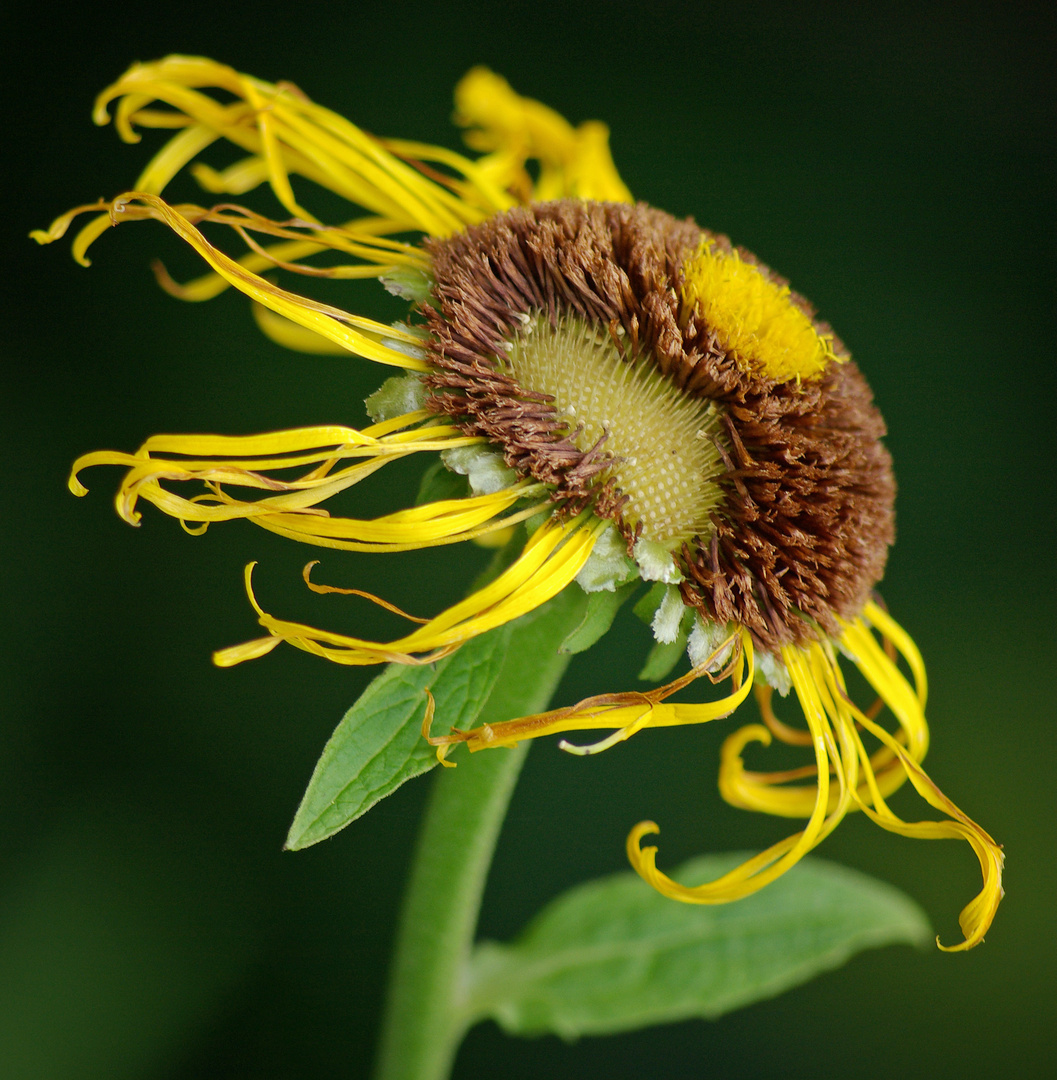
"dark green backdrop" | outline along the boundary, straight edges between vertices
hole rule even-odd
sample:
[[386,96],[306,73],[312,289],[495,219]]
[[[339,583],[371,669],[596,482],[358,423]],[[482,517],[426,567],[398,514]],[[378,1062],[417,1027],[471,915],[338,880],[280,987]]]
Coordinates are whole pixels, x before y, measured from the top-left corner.
[[[483,61],[574,119],[606,118],[619,168],[638,197],[732,235],[809,294],[858,358],[888,419],[900,485],[899,532],[883,595],[925,652],[932,680],[930,773],[1007,847],[1009,896],[985,945],[965,957],[900,948],[864,956],[808,987],[711,1024],[693,1022],[606,1040],[509,1042],[490,1026],[472,1032],[458,1060],[458,1077],[1042,1077],[1055,1047],[1053,716],[1054,109],[1052,17],[1008,4],[896,5],[708,5],[300,3],[87,6],[60,21],[49,5],[18,3],[3,16],[3,549],[4,633],[0,743],[0,1075],[7,1079],[366,1076],[402,877],[428,779],[410,784],[336,839],[300,855],[281,854],[284,833],[323,741],[370,674],[337,669],[287,648],[230,672],[211,667],[210,650],[254,635],[240,570],[253,557],[272,608],[350,629],[366,616],[348,600],[304,597],[298,573],[309,552],[237,523],[195,540],[152,511],[134,531],[110,509],[117,472],[94,472],[84,502],[65,493],[65,471],[76,454],[103,446],[131,450],[154,431],[247,431],[320,422],[356,423],[381,373],[363,361],[297,357],[260,338],[239,295],[192,307],[159,294],[146,267],[156,251],[180,272],[193,267],[160,227],[130,227],[102,238],[91,272],[75,267],[64,244],[41,251],[24,236],[73,203],[125,190],[147,157],[89,122],[91,97],[135,59],[199,51],[269,79],[288,79],[373,131],[457,145],[449,120],[451,87],[468,66]],[[486,898],[483,933],[509,936],[550,896],[583,878],[622,868],[625,830],[645,815],[662,822],[665,865],[699,851],[769,844],[784,825],[729,810],[714,792],[718,745],[730,726],[713,730],[651,732],[590,761],[536,746],[513,805]],[[946,941],[956,939],[955,914],[979,886],[975,861],[965,845],[913,843],[849,820],[820,853],[893,881],[923,903]],[[412,609],[433,611],[462,592],[483,553],[450,549],[434,555],[325,557],[330,579],[363,584]],[[631,623],[571,669],[561,700],[624,686],[646,641]],[[365,512],[398,503],[384,483],[362,491]]]

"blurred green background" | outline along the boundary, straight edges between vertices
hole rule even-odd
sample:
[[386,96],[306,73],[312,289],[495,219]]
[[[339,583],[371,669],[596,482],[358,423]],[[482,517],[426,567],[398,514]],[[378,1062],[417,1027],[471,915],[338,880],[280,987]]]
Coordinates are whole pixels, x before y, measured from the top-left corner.
[[[175,51],[204,53],[270,80],[287,79],[374,132],[459,145],[449,119],[453,83],[482,61],[575,120],[605,118],[618,165],[636,196],[733,236],[808,294],[856,355],[888,420],[900,486],[898,537],[882,592],[930,664],[931,775],[1008,850],[1007,898],[985,945],[965,957],[900,948],[864,955],[807,987],[710,1024],[691,1022],[609,1039],[509,1041],[490,1025],[472,1031],[457,1061],[457,1077],[1048,1077],[1055,1047],[1054,608],[1054,21],[1050,5],[789,4],[453,3],[83,5],[59,21],[48,5],[18,2],[0,16],[4,76],[3,650],[0,743],[0,1075],[5,1079],[367,1076],[398,897],[428,780],[412,782],[334,840],[296,856],[279,848],[322,743],[369,677],[286,649],[231,671],[211,667],[210,650],[254,636],[240,571],[252,557],[270,609],[350,631],[376,617],[354,601],[306,596],[298,571],[311,552],[239,523],[193,538],[151,510],[134,531],[111,512],[117,471],[89,473],[90,497],[78,502],[64,490],[69,462],[91,448],[133,449],[155,431],[250,431],[363,418],[362,399],[385,375],[365,361],[298,357],[261,338],[240,295],[193,307],[161,295],[146,267],[156,252],[183,277],[195,266],[159,226],[128,227],[102,238],[90,272],[74,265],[64,244],[38,250],[24,235],[71,205],[127,189],[150,153],[90,124],[91,98],[131,62]],[[644,816],[661,822],[664,866],[703,851],[765,845],[784,835],[783,823],[729,810],[714,790],[719,745],[731,726],[646,733],[596,759],[569,758],[550,744],[536,746],[513,804],[486,895],[482,934],[508,938],[552,895],[587,877],[622,869],[625,831]],[[979,887],[975,859],[965,845],[914,843],[848,820],[819,853],[896,883],[926,907],[944,941],[957,940],[956,913]],[[453,549],[385,558],[324,553],[325,578],[374,590],[415,611],[432,612],[461,594],[485,553]],[[570,669],[560,700],[627,686],[647,640],[631,619]],[[379,289],[352,284],[339,303],[392,317]],[[357,490],[364,515],[401,503],[388,481]],[[920,806],[904,791],[895,806],[910,817]]]

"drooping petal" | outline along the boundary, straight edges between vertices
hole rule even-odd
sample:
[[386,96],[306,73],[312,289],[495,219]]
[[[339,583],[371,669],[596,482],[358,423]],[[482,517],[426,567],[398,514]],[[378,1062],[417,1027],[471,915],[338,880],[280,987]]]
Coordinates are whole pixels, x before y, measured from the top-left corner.
[[[521,740],[574,731],[611,730],[613,734],[600,742],[584,747],[561,742],[562,749],[580,755],[597,753],[627,739],[644,728],[704,723],[731,715],[743,702],[750,691],[755,671],[751,638],[742,632],[722,642],[704,662],[685,675],[655,690],[600,694],[584,700],[573,706],[438,736],[428,736],[430,742],[439,747],[441,757],[453,744],[466,743],[471,752],[489,748],[515,745]],[[666,700],[703,676],[716,683],[732,678],[733,688],[729,695],[719,700],[702,703],[673,703]],[[717,659],[730,652],[733,646],[734,652],[725,668],[717,676],[709,673]]]
[[[394,662],[413,664],[429,663],[450,652],[466,640],[513,620],[540,606],[571,583],[589,556],[600,531],[600,523],[576,519],[560,525],[551,519],[535,530],[520,557],[495,580],[404,637],[383,644],[321,630],[270,616],[260,607],[253,592],[251,578],[253,563],[246,570],[247,593],[264,626],[272,637],[284,640],[296,647],[338,663],[355,666]],[[230,666],[247,658],[246,651],[259,647],[251,642],[215,653],[214,660],[220,666]]]
[[[249,152],[254,163],[242,162],[243,183],[265,175],[283,206],[294,216],[313,220],[294,196],[290,174],[302,175],[371,212],[399,221],[402,227],[440,236],[509,206],[511,202],[488,181],[478,182],[473,164],[458,178],[464,188],[458,195],[386,149],[383,143],[336,113],[316,104],[290,83],[270,84],[203,57],[171,56],[155,62],[133,65],[121,78],[97,97],[95,122],[106,123],[111,102],[118,101],[114,124],[125,141],[139,141],[135,127],[196,126]],[[168,181],[193,155],[175,155],[167,146],[165,169],[154,165],[153,186],[144,189],[159,195]],[[447,166],[458,174],[463,160],[434,147]],[[201,91],[214,88],[234,96],[235,100],[225,104]],[[173,111],[149,107],[157,101]]]
[[[926,692],[925,672],[920,656],[908,634],[875,604],[869,604],[861,618],[844,624],[839,646],[867,678],[878,697],[877,706],[887,706],[900,724],[895,737],[915,761],[922,761],[929,746],[929,731],[923,708]],[[813,781],[817,773],[813,765],[776,772],[747,771],[739,754],[725,757],[719,783],[728,802],[741,808],[791,818],[809,816],[815,804],[816,788],[814,783],[795,786],[797,781]],[[841,738],[847,726],[854,727],[853,709],[836,658],[819,645],[821,651],[809,650],[808,654],[817,683],[834,686],[826,709],[836,738]],[[860,799],[870,800],[872,783],[887,797],[906,782],[907,776],[896,755],[884,744],[868,758],[870,780],[859,778],[856,788]],[[810,732],[786,725],[773,714],[770,689],[757,688],[757,695],[768,732],[789,745],[811,745]],[[897,650],[905,656],[916,679],[912,688],[892,658]],[[867,618],[875,620],[884,637],[882,644],[872,635]],[[849,765],[854,768],[854,754]]]
[[[812,810],[805,828],[766,850],[720,878],[697,886],[687,886],[673,880],[656,867],[656,846],[643,847],[641,841],[644,836],[660,831],[654,822],[640,822],[627,838],[627,853],[633,868],[650,884],[664,895],[687,903],[706,904],[726,903],[750,895],[785,873],[824,838],[844,815],[847,797],[843,790],[843,778],[838,775],[842,793],[833,810],[829,812],[830,760],[839,755],[838,747],[827,729],[825,706],[814,688],[806,663],[799,657],[793,657],[788,669],[802,703],[813,742],[818,779]],[[754,739],[767,743],[771,737],[767,729],[759,725],[750,725],[729,741],[724,753],[738,752],[742,743]]]
[[526,485],[519,485],[496,493],[428,503],[411,511],[400,511],[370,520],[277,513],[256,515],[251,519],[260,527],[291,539],[333,549],[367,552],[392,552],[419,549],[476,540],[498,532],[506,533],[513,526],[538,514],[548,505],[545,500],[506,514],[518,501],[531,493]]
[[[196,532],[214,522],[244,518],[272,532],[320,546],[360,551],[405,550],[458,542],[503,530],[538,513],[547,503],[543,487],[525,480],[490,494],[440,501],[367,520],[331,516],[318,505],[366,478],[390,461],[414,452],[449,449],[482,441],[445,424],[418,425],[431,417],[424,410],[390,419],[361,431],[338,427],[310,428],[244,437],[204,436],[153,436],[134,454],[103,451],[85,455],[75,463],[68,486],[78,496],[88,491],[77,477],[83,469],[97,465],[123,465],[128,468],[116,498],[119,515],[131,524],[139,524],[138,499],[145,499]],[[197,481],[206,485],[206,493],[186,497],[169,490],[163,483]],[[225,485],[265,491],[271,494],[252,500],[233,496]],[[515,510],[518,501],[535,498],[531,505]],[[290,477],[275,474],[309,468]],[[352,459],[353,463],[337,469],[338,463]]]
[[960,839],[969,843],[978,859],[983,879],[983,888],[960,913],[959,922],[965,940],[955,946],[945,946],[937,940],[938,945],[944,952],[967,951],[983,941],[1003,896],[1002,879],[1004,856],[1002,849],[985,830],[962,811],[944,794],[916,760],[886,731],[861,713],[856,712],[856,718],[863,727],[885,744],[898,759],[915,790],[929,805],[947,815],[949,820],[906,822],[891,810],[879,790],[874,789],[870,804],[856,796],[863,812],[884,829],[908,837],[922,839]]
[[[304,276],[325,279],[348,280],[384,277],[400,270],[416,271],[424,277],[429,271],[429,259],[419,247],[381,235],[384,230],[392,231],[392,223],[375,217],[354,219],[340,226],[325,226],[296,219],[277,222],[236,204],[226,203],[207,209],[183,205],[176,209],[196,226],[206,223],[217,223],[233,228],[251,250],[236,261],[243,269],[254,272],[272,269],[288,270]],[[216,272],[182,285],[175,283],[159,262],[155,264],[155,272],[160,284],[171,294],[185,300],[200,301],[213,297],[233,283]],[[305,258],[326,250],[351,256],[360,262],[321,266],[305,263]],[[281,238],[282,243],[266,245],[256,239],[256,233]]]
[[[773,730],[793,743],[804,743],[795,730],[776,723],[765,696],[765,726],[747,725],[725,742],[720,773],[720,791],[731,805],[783,817],[814,817],[824,802],[829,817],[813,838],[818,844],[849,810],[860,810],[886,830],[921,839],[961,839],[968,842],[977,856],[983,876],[983,889],[959,916],[966,941],[946,951],[967,950],[982,941],[1002,897],[1003,853],[992,837],[945,796],[920,765],[928,746],[928,728],[923,709],[926,693],[925,670],[912,639],[876,604],[869,604],[861,618],[844,623],[839,647],[852,659],[899,723],[896,733],[889,732],[851,700],[835,652],[824,642],[783,648],[781,656],[790,674],[816,750],[816,765],[777,773],[756,773],[745,770],[741,752],[750,741],[769,744]],[[906,822],[889,808],[886,799],[908,779],[925,801],[948,816],[946,821]],[[870,631],[871,623],[900,651],[914,674],[915,686],[910,685]],[[882,745],[873,755],[868,754],[860,735],[865,729]],[[779,845],[770,852],[779,853],[787,869],[796,846],[785,849]],[[825,746],[825,767],[817,752],[820,740]],[[658,874],[647,859],[648,881]],[[798,780],[812,781],[803,786],[788,786]]]
[[531,186],[523,167],[530,158],[540,162],[540,177],[531,190],[532,201],[546,201],[570,196],[616,202],[632,202],[632,196],[617,172],[608,147],[608,127],[595,120],[574,128],[557,112],[538,101],[518,95],[503,78],[480,66],[471,70],[456,86],[456,122],[470,129],[464,137],[472,148],[490,152],[479,164],[490,170],[504,187]]
[[[659,830],[653,822],[639,823],[628,838],[628,857],[641,876],[665,895],[690,903],[722,903],[750,894],[787,870],[831,832],[850,809],[859,809],[883,828],[906,836],[929,839],[952,838],[967,840],[980,860],[984,888],[959,916],[965,941],[945,951],[967,950],[982,941],[1002,897],[1003,852],[992,838],[943,794],[919,764],[928,746],[928,730],[923,710],[926,693],[924,667],[910,637],[875,604],[869,604],[862,618],[844,624],[840,643],[899,721],[899,731],[893,736],[851,701],[833,649],[825,641],[783,648],[781,654],[804,714],[816,761],[812,767],[771,774],[746,772],[741,753],[749,742],[770,743],[774,729],[792,744],[808,744],[795,730],[776,723],[765,696],[767,726],[749,724],[725,741],[719,783],[724,797],[734,805],[779,816],[808,818],[807,826],[716,881],[691,887],[671,880],[656,867],[656,847],[642,847],[642,837]],[[885,797],[908,779],[925,801],[948,816],[946,821],[905,822],[888,807]],[[869,630],[871,623],[904,655],[914,674],[916,686],[913,690]],[[878,739],[882,749],[870,757],[859,733],[864,729]],[[783,785],[798,779],[814,780],[807,786],[789,788]]]
[[156,196],[130,191],[114,200],[111,213],[118,222],[131,204],[145,207],[150,215],[166,224],[192,247],[220,275],[251,298],[292,321],[329,339],[348,351],[383,364],[422,371],[430,370],[426,360],[384,345],[383,339],[406,337],[408,345],[417,346],[419,341],[413,336],[288,291],[251,272],[210,243],[188,218]]

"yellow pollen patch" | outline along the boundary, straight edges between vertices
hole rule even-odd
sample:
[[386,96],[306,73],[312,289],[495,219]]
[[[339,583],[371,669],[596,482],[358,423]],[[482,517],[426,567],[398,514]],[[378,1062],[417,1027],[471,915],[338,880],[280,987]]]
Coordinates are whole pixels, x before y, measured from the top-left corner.
[[712,240],[706,239],[682,268],[684,277],[682,296],[684,305],[716,333],[719,344],[733,356],[741,370],[760,375],[779,382],[808,380],[819,376],[830,361],[841,360],[833,353],[831,336],[819,334],[806,314],[792,302],[790,288],[771,281],[755,266],[742,260],[736,251],[727,252],[717,248]]
[[618,460],[598,478],[600,483],[611,477],[629,500],[622,516],[631,526],[641,522],[644,536],[671,549],[696,535],[709,536],[712,531],[710,516],[723,500],[718,481],[725,470],[715,442],[720,429],[720,412],[712,402],[685,396],[644,357],[626,362],[607,329],[574,316],[562,316],[553,327],[546,315],[526,317],[523,331],[510,343],[505,364],[522,387],[552,396],[554,408],[568,423],[572,439],[580,451],[588,451],[606,433],[605,452]]

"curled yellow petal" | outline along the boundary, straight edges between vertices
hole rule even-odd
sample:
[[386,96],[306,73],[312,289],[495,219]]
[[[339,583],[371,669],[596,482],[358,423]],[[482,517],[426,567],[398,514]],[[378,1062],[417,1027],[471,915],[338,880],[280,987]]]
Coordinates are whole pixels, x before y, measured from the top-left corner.
[[428,619],[411,615],[395,605],[373,594],[363,590],[320,584],[312,581],[310,575],[313,568],[319,564],[319,560],[313,560],[306,564],[302,572],[303,580],[310,590],[319,594],[335,594],[356,596],[367,599],[376,605],[411,622],[422,624],[429,623]]
[[[402,269],[417,271],[425,278],[429,268],[428,258],[422,250],[410,244],[390,239],[383,232],[397,229],[396,223],[377,218],[357,219],[342,226],[325,226],[299,220],[275,221],[235,204],[221,204],[210,209],[184,205],[173,208],[193,224],[216,223],[231,227],[251,250],[237,260],[239,266],[252,273],[273,269],[282,269],[309,277],[344,280],[378,278]],[[199,301],[213,298],[233,283],[218,273],[211,273],[184,284],[176,283],[158,261],[153,267],[160,285],[172,295],[184,300]],[[360,262],[319,266],[304,262],[308,257],[328,250],[351,256]],[[269,245],[256,240],[257,233],[279,238],[285,242]],[[356,325],[357,317],[344,313],[342,320]]]
[[916,692],[921,708],[924,709],[927,699],[927,676],[923,659],[916,645],[908,633],[874,600],[866,604],[863,614],[865,621],[876,627],[884,637],[894,645],[907,662],[914,676]]
[[[829,832],[843,814],[842,799],[827,820],[830,784],[829,759],[836,749],[825,730],[822,701],[809,691],[809,676],[804,665],[795,657],[789,672],[798,691],[805,690],[805,716],[812,736],[818,780],[814,796],[814,804],[806,827],[714,881],[695,886],[687,886],[673,880],[656,867],[656,846],[641,846],[642,837],[660,831],[653,822],[641,822],[629,835],[627,843],[628,858],[634,869],[650,884],[664,895],[687,903],[704,904],[725,903],[752,894],[791,868]],[[754,737],[768,743],[771,734],[764,728],[758,726],[740,735],[742,742]]]
[[[969,949],[982,941],[1001,899],[1002,850],[990,836],[941,792],[920,765],[928,746],[928,728],[923,708],[927,690],[924,668],[912,639],[881,609],[871,603],[860,618],[843,624],[839,644],[897,720],[897,730],[888,731],[850,698],[835,651],[826,641],[786,647],[780,651],[808,726],[802,733],[775,718],[768,693],[759,694],[766,725],[747,725],[725,741],[720,771],[720,792],[732,805],[777,816],[809,818],[808,827],[716,882],[691,889],[670,881],[656,868],[654,848],[641,848],[641,838],[656,828],[642,826],[628,839],[633,863],[640,874],[667,895],[690,902],[713,903],[743,895],[781,873],[829,833],[849,810],[860,810],[886,830],[921,839],[961,839],[969,843],[981,864],[983,889],[963,911],[959,920],[966,940],[946,951]],[[816,759],[811,766],[774,773],[751,772],[744,768],[743,752],[750,743],[769,745],[773,733],[792,745],[813,745]],[[947,815],[947,820],[906,822],[889,809],[886,799],[908,779],[929,805]],[[904,657],[915,679],[912,687],[884,647],[885,643]],[[863,732],[875,737],[880,747],[871,755],[863,744]],[[871,625],[884,637],[880,642],[871,632]]]
[[505,79],[480,66],[469,71],[457,85],[455,121],[468,129],[464,137],[471,147],[492,153],[492,161],[481,163],[504,178],[505,186],[517,186],[527,160],[534,159],[540,163],[540,175],[531,194],[534,200],[542,201],[572,196],[607,201],[632,202],[632,197],[616,170],[608,146],[608,127],[595,120],[574,128],[557,112],[535,100],[519,96]]
[[317,333],[348,351],[383,364],[423,371],[430,369],[423,353],[420,358],[383,345],[377,336],[369,336],[354,328],[353,323],[368,327],[377,335],[384,337],[400,336],[390,328],[365,320],[283,289],[251,272],[211,244],[188,218],[156,196],[141,192],[128,192],[113,200],[111,213],[115,222],[121,221],[131,208],[143,207],[154,217],[166,224],[183,239],[222,277],[248,296],[291,321]]
[[[876,645],[860,620],[846,625],[840,641],[855,657],[867,678],[896,714],[902,728],[896,737],[846,699],[849,716],[860,727],[876,737],[918,793],[930,806],[948,816],[946,821],[905,822],[888,807],[881,784],[871,783],[868,798],[861,788],[852,794],[861,810],[882,828],[905,836],[926,839],[962,839],[970,844],[980,864],[983,881],[981,892],[962,910],[959,920],[965,941],[953,946],[939,946],[946,951],[964,951],[982,942],[1003,896],[1002,875],[1004,860],[1002,849],[985,830],[963,812],[937,786],[920,765],[927,742],[927,727],[923,711],[926,692],[924,665],[911,638],[889,615],[873,603],[866,607],[863,618],[878,628],[906,659],[915,677],[917,711],[908,706],[908,696],[901,676],[889,660],[887,667],[880,662],[872,647],[864,647],[867,638]],[[854,737],[859,743],[859,753],[867,779],[871,779],[871,767],[855,731]]]
[[985,830],[962,811],[944,794],[919,764],[883,729],[863,716],[858,716],[861,725],[887,745],[898,758],[915,790],[929,805],[947,815],[947,821],[906,822],[892,812],[883,799],[875,796],[872,807],[862,802],[861,809],[877,824],[888,831],[913,838],[926,839],[960,839],[969,843],[980,864],[983,881],[982,889],[960,913],[959,922],[965,940],[953,946],[945,946],[937,940],[938,945],[944,952],[966,951],[981,943],[994,918],[1004,893],[1002,886],[1004,855],[1002,849]]
[[[98,465],[125,465],[127,470],[115,500],[120,517],[132,524],[139,523],[138,500],[145,499],[167,514],[180,520],[190,531],[203,531],[209,523],[244,518],[272,532],[319,546],[361,551],[404,550],[458,542],[502,530],[539,513],[545,493],[541,486],[525,480],[494,493],[432,503],[368,520],[331,516],[318,505],[366,478],[390,461],[414,452],[451,448],[480,441],[447,424],[419,425],[431,415],[422,409],[361,430],[339,427],[316,427],[244,437],[204,436],[153,436],[134,455],[100,450],[75,461],[68,485],[75,495],[84,495],[87,490],[78,478],[81,470]],[[203,482],[206,492],[184,497],[164,484],[189,481]],[[234,486],[268,492],[264,497],[249,499],[233,496],[228,489]],[[531,506],[513,509],[520,500],[536,497]]]
[[[385,144],[334,112],[315,103],[291,83],[272,84],[202,57],[170,56],[158,61],[135,65],[97,98],[95,122],[107,123],[111,103],[118,102],[113,121],[122,139],[138,142],[137,127],[198,128],[212,139],[223,138],[250,154],[216,186],[248,190],[265,177],[288,212],[305,220],[314,220],[294,192],[290,177],[300,175],[379,215],[399,221],[403,229],[417,229],[433,235],[445,235],[507,207],[510,202],[469,162],[463,171],[461,158],[431,147],[427,156],[442,161],[454,173],[454,183],[439,182],[386,148]],[[158,182],[148,190],[160,195],[165,182],[190,160],[187,147],[176,154],[171,148],[185,133],[180,131],[148,168]],[[225,103],[210,95],[214,89],[235,98]],[[153,108],[155,102],[169,108]]]
[[[451,652],[466,640],[511,621],[547,602],[573,580],[588,558],[601,529],[600,523],[582,524],[579,519],[564,524],[546,521],[530,538],[520,557],[500,577],[407,635],[385,644],[325,631],[273,617],[259,606],[252,588],[252,563],[246,570],[246,591],[263,627],[276,639],[282,639],[298,648],[340,664],[357,666],[391,662],[411,664],[429,663]],[[246,659],[243,645],[215,653],[216,664],[227,667]]]
[[[572,706],[461,731],[430,737],[431,744],[442,747],[465,741],[472,753],[487,748],[516,745],[518,741],[573,731],[610,730],[612,735],[586,748],[561,742],[562,749],[581,755],[597,753],[627,739],[644,728],[703,723],[728,716],[742,704],[751,689],[755,669],[751,639],[746,632],[742,631],[719,645],[714,654],[688,673],[654,690],[610,693],[593,696]],[[732,693],[718,700],[701,703],[671,703],[667,699],[704,676],[715,684],[730,678],[733,684]],[[727,652],[733,644],[734,652],[726,667],[716,675],[709,671],[716,658]]]
[[85,267],[90,266],[90,262],[85,253],[89,245],[111,225],[109,214],[109,204],[101,200],[94,203],[77,206],[56,218],[46,230],[34,229],[28,235],[39,244],[44,245],[52,243],[64,236],[75,218],[86,212],[103,211],[89,225],[83,228],[73,246],[73,255],[76,262]]
[[[965,940],[956,946],[939,946],[946,951],[966,950],[982,941],[1002,897],[1003,851],[988,834],[942,793],[920,765],[928,745],[928,728],[923,709],[927,691],[924,667],[913,641],[882,609],[871,603],[860,618],[843,624],[839,643],[896,718],[898,729],[891,733],[850,699],[834,649],[824,640],[780,650],[808,727],[803,733],[776,720],[767,694],[760,695],[766,725],[748,724],[725,741],[720,772],[720,790],[730,804],[776,816],[808,818],[807,826],[715,881],[691,887],[674,881],[656,867],[656,846],[642,846],[643,838],[659,830],[653,822],[641,822],[628,837],[628,856],[637,873],[665,895],[688,903],[722,903],[750,894],[790,868],[834,829],[848,811],[859,809],[886,830],[921,839],[962,839],[970,844],[980,863],[984,887],[959,915]],[[743,752],[751,742],[769,746],[773,733],[793,745],[812,745],[815,764],[778,773],[752,773],[744,768]],[[891,810],[885,799],[908,779],[924,801],[947,816],[947,820],[906,822]],[[914,676],[912,688],[884,647],[884,642],[904,657]],[[867,752],[861,733],[872,735],[881,746],[872,755]],[[872,635],[871,625],[884,637],[881,643]]]
[[526,484],[497,493],[429,503],[419,509],[428,512],[417,519],[408,519],[403,511],[370,520],[276,513],[256,514],[250,519],[260,527],[288,538],[326,548],[366,552],[391,552],[413,550],[485,538],[497,532],[505,534],[515,525],[540,513],[547,502],[537,502],[514,512],[505,513],[518,501],[531,492]]

